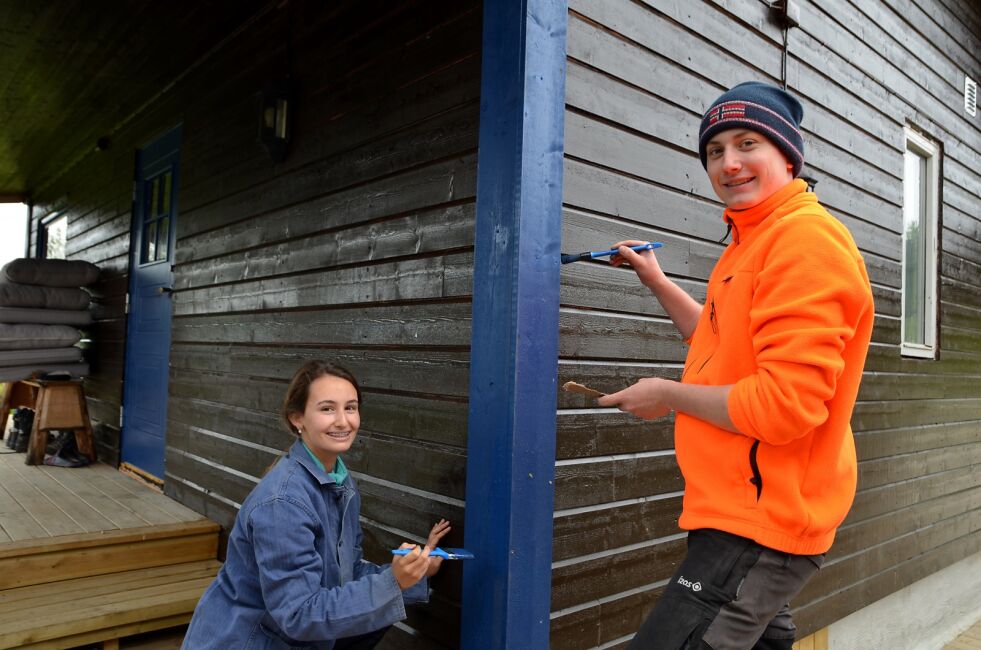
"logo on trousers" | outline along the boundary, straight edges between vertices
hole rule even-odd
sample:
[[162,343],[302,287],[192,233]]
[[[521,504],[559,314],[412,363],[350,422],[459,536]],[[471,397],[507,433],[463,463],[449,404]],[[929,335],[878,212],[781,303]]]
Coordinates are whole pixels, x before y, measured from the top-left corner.
[[687,579],[683,576],[679,576],[678,583],[684,587],[688,588],[695,592],[701,591],[702,587],[701,582],[693,582]]

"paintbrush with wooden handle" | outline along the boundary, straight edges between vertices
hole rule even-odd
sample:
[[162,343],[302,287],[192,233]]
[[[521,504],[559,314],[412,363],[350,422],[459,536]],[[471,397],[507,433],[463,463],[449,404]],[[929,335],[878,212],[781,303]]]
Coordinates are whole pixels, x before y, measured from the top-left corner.
[[605,393],[588,387],[573,381],[567,381],[562,386],[563,391],[579,393],[590,397],[597,398],[605,395]]

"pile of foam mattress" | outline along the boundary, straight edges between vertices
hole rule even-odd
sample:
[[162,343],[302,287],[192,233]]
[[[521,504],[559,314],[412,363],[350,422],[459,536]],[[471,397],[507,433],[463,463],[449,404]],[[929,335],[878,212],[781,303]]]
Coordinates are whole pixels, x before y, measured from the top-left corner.
[[81,328],[91,324],[90,294],[82,288],[95,282],[99,274],[99,268],[89,262],[70,260],[36,259],[15,259],[0,269],[0,381],[16,381],[54,372],[69,373],[74,377],[87,376],[89,369],[82,356],[82,350],[75,345],[82,339]]

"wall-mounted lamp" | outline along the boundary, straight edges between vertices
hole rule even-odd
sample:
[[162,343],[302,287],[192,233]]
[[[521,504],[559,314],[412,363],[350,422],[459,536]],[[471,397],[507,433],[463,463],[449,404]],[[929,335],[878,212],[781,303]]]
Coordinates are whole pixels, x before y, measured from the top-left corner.
[[284,161],[287,155],[290,136],[290,124],[292,117],[291,113],[293,109],[288,83],[284,81],[269,86],[262,93],[260,131],[260,141],[273,161],[278,163]]

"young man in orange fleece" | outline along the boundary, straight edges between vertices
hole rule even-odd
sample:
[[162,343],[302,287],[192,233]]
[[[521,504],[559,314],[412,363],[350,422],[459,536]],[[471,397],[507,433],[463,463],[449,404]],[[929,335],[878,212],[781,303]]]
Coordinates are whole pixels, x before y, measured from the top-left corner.
[[680,382],[650,377],[598,401],[649,420],[676,412],[675,451],[686,483],[680,526],[689,531],[687,556],[629,647],[633,650],[693,648],[732,649],[790,649],[796,633],[787,604],[820,567],[854,496],[858,471],[850,422],[873,326],[873,302],[865,265],[847,229],[820,205],[799,175],[804,161],[800,122],[803,111],[797,99],[778,87],[751,81],[731,88],[712,104],[700,124],[699,152],[715,192],[726,205],[723,217],[733,236],[709,278],[704,307],[664,275],[653,252],[636,253],[626,246],[643,242],[621,242],[613,265],[629,264],[665,309],[690,346]]

